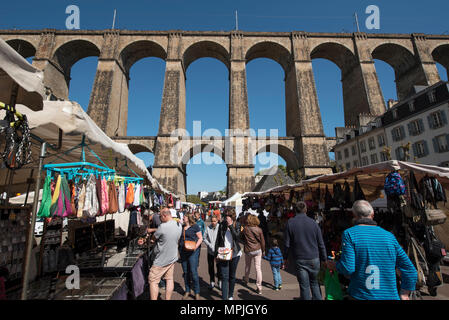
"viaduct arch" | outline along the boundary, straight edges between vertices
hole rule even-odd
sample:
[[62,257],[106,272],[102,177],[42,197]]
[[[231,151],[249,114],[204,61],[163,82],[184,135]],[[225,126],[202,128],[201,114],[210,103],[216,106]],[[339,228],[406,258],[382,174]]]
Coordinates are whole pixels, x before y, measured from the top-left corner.
[[[181,162],[171,161],[169,154],[177,144],[185,144],[185,137],[171,134],[177,129],[185,129],[185,98],[186,70],[192,62],[203,57],[215,58],[225,64],[229,71],[229,136],[223,137],[212,143],[218,149],[228,168],[228,193],[250,191],[254,185],[253,158],[265,146],[265,150],[277,149],[277,153],[286,160],[288,167],[301,170],[306,177],[330,172],[328,153],[329,148],[334,141],[324,135],[323,127],[312,68],[312,59],[329,59],[341,69],[344,105],[345,124],[349,126],[359,124],[359,114],[374,116],[384,113],[386,108],[374,64],[374,58],[390,64],[394,70],[398,97],[402,99],[408,95],[414,85],[432,85],[440,80],[435,62],[439,63],[449,70],[449,35],[403,34],[329,33],[284,32],[196,31],[60,30],[46,29],[41,30],[0,30],[0,36],[25,57],[34,57],[33,65],[44,71],[46,85],[56,99],[68,99],[71,67],[80,59],[91,56],[98,56],[98,66],[87,112],[107,134],[118,141],[129,144],[135,153],[148,150],[156,155],[152,174],[168,189],[180,195],[185,194],[185,165]],[[254,59],[263,57],[276,61],[284,69],[286,124],[286,137],[255,137],[250,134],[246,77],[246,64]],[[156,137],[126,137],[128,104],[129,73],[133,64],[144,57],[157,57],[165,61],[166,67],[158,134]],[[201,146],[200,150],[212,144],[207,137],[189,137],[190,144]]]

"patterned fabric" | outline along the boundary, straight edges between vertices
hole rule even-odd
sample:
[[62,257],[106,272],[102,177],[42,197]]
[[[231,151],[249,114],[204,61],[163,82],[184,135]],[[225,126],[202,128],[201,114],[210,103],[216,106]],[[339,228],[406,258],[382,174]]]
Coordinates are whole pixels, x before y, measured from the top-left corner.
[[91,218],[96,216],[99,210],[99,204],[96,191],[96,179],[94,175],[90,175],[89,179],[86,186],[86,193],[84,205],[83,210],[83,214],[87,217],[91,217]]
[[105,177],[103,177],[101,181],[101,211],[102,215],[104,215],[108,213],[109,205],[108,186]]
[[124,183],[120,183],[119,189],[118,204],[118,208],[119,213],[123,213],[125,210],[125,188]]
[[392,172],[390,173],[389,173],[385,180],[384,187],[385,193],[388,195],[404,195],[405,193],[405,184],[402,178],[398,172]]

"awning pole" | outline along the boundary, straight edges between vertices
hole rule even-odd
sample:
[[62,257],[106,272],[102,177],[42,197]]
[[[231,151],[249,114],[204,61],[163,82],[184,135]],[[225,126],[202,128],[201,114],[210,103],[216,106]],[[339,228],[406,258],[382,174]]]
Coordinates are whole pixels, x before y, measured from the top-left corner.
[[41,174],[46,151],[46,141],[41,146],[41,151],[39,159],[39,164],[35,186],[34,202],[33,205],[31,219],[31,223],[29,227],[28,237],[27,242],[27,247],[25,255],[25,264],[24,273],[22,281],[22,289],[21,300],[27,300],[28,283],[30,264],[31,260],[30,258],[32,249],[36,219],[37,211],[37,205],[39,201],[39,195],[41,179]]

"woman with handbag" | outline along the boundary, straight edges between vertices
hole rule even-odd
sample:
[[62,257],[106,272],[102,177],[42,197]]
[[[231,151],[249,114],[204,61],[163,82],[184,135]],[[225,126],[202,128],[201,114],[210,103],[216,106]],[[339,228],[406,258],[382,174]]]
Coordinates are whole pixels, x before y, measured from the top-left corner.
[[222,281],[222,300],[233,300],[233,295],[236,277],[235,277],[237,268],[242,252],[239,243],[241,229],[240,225],[236,220],[236,214],[234,209],[226,209],[223,220],[219,228],[215,245],[215,256],[218,262],[220,272]]
[[262,257],[265,251],[265,240],[262,229],[259,226],[260,222],[258,217],[253,214],[249,215],[247,220],[247,224],[244,228],[241,235],[244,244],[245,260],[245,272],[244,281],[246,285],[249,280],[249,275],[251,268],[252,261],[254,260],[255,267],[256,271],[256,279],[257,293],[260,294],[262,293],[262,274],[261,263]]
[[185,293],[182,299],[186,299],[190,294],[190,284],[192,283],[195,296],[195,300],[199,300],[200,287],[199,284],[198,268],[199,260],[198,258],[201,244],[203,240],[201,230],[198,224],[196,224],[196,220],[193,213],[188,213],[184,215],[183,220],[184,225],[182,234],[180,240],[180,255],[183,272],[183,276],[185,284]]

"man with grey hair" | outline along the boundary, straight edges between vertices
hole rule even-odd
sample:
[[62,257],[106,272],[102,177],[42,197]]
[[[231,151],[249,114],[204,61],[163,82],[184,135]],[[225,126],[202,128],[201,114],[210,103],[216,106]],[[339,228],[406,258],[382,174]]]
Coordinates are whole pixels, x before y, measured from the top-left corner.
[[160,225],[152,237],[151,241],[156,243],[155,245],[154,252],[155,258],[149,274],[150,294],[151,300],[157,300],[159,292],[159,282],[163,276],[166,281],[166,287],[165,300],[170,300],[174,287],[174,281],[173,277],[175,264],[178,259],[178,245],[182,232],[182,228],[181,224],[174,220],[169,208],[163,208],[160,213],[161,224]]
[[[399,244],[394,235],[378,226],[374,220],[374,211],[370,203],[364,200],[354,202],[352,209],[355,220],[354,226],[344,231],[342,238],[342,254],[337,264],[327,263],[332,269],[336,268],[339,273],[350,277],[350,284],[348,290],[350,297],[357,300],[408,300],[410,292],[414,290],[417,279],[417,273],[414,266]],[[396,267],[401,271],[401,294],[398,294],[396,278]]]
[[[307,209],[307,204],[301,201],[296,203],[296,216],[288,220],[284,235],[284,260],[286,265],[288,262],[289,250],[292,250],[295,262],[297,278],[300,288],[300,299],[305,300],[322,300],[320,288],[317,277],[320,269],[320,260],[323,264],[327,259],[326,249],[323,240],[321,231],[317,223],[306,215]],[[284,269],[287,267],[284,264]]]

